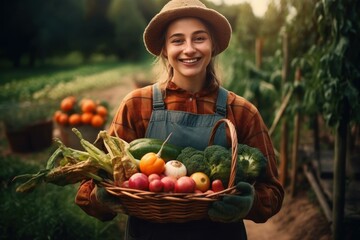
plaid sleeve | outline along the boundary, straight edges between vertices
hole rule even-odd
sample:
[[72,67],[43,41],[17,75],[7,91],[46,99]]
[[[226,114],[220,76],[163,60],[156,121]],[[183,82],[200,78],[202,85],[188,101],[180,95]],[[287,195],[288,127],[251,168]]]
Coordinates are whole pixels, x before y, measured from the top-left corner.
[[117,132],[118,136],[128,142],[130,142],[135,139],[140,138],[145,136],[146,129],[148,125],[150,119],[152,108],[152,93],[151,86],[147,86],[147,87],[136,89],[131,92],[124,98],[119,107],[116,113],[108,130],[110,134],[115,135],[115,131]]
[[238,142],[249,146],[258,148],[264,155],[268,159],[268,163],[265,175],[258,179],[254,186],[256,194],[253,206],[246,218],[254,221],[255,222],[265,222],[279,211],[282,205],[284,194],[284,190],[278,179],[278,173],[276,159],[272,142],[269,136],[267,128],[257,108],[245,99],[231,93],[230,97],[230,110],[228,116],[235,124],[237,130]]

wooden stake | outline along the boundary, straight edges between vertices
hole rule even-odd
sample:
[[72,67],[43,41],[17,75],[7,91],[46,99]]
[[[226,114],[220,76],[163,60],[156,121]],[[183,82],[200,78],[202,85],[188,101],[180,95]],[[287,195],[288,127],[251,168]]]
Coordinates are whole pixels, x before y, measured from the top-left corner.
[[[301,124],[301,115],[298,110],[295,114],[294,119],[294,135],[292,149],[292,161],[291,180],[290,189],[291,197],[294,197],[296,194],[297,171],[298,163],[298,153],[299,139],[299,135]],[[296,68],[295,79],[295,85],[301,82],[301,73],[300,68]],[[301,100],[299,95],[297,95],[297,104],[301,104]]]
[[[280,154],[280,181],[283,186],[285,186],[287,177],[288,159],[288,129],[287,120],[285,116],[282,121],[281,132]],[[289,55],[288,40],[288,36],[286,32],[285,32],[283,36],[283,56],[282,79],[282,88],[283,90],[288,77],[289,67]],[[286,94],[282,93],[284,99],[285,95]]]

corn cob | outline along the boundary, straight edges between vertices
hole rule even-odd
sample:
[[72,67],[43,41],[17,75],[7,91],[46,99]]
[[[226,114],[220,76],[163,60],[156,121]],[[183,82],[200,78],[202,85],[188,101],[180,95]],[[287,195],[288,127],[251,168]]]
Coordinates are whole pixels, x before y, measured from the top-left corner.
[[116,156],[122,157],[124,154],[124,148],[123,146],[119,146],[114,140],[114,138],[111,138],[107,131],[100,131],[98,135],[99,136],[103,139],[104,144],[106,148],[109,153],[111,158],[113,158]]
[[102,178],[96,175],[98,168],[97,164],[89,159],[89,160],[79,162],[75,164],[62,167],[58,167],[53,169],[45,175],[44,180],[46,182],[55,184],[60,186],[64,186],[69,184],[73,184],[81,181],[87,178],[92,178],[100,181],[104,180]]
[[92,144],[88,141],[83,138],[81,133],[75,127],[71,130],[79,137],[81,145],[83,146],[85,150],[89,153],[90,157],[89,160],[93,160],[97,162],[100,167],[107,172],[112,175],[113,173],[112,165],[110,156]]
[[126,181],[126,177],[125,170],[123,166],[121,161],[121,157],[119,156],[115,156],[117,157],[112,158],[113,169],[113,173],[114,183],[116,186],[121,186],[124,181]]
[[128,179],[134,174],[138,172],[138,165],[134,163],[128,155],[124,155],[121,159],[121,163],[122,163],[124,170],[126,179]]

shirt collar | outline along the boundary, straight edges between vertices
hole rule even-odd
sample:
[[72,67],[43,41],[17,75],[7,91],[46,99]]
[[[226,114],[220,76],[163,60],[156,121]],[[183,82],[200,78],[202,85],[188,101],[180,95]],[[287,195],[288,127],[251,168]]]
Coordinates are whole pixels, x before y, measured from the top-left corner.
[[169,81],[166,87],[166,91],[177,94],[181,94],[185,97],[192,96],[196,95],[197,97],[201,97],[209,95],[213,93],[219,88],[219,86],[213,82],[210,83],[201,90],[198,92],[193,94],[181,88],[171,81]]

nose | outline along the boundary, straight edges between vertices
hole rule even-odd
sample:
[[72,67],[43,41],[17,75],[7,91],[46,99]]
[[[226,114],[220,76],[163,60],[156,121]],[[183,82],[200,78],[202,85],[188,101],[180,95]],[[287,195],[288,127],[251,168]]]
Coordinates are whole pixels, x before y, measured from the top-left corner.
[[191,41],[187,41],[185,47],[183,51],[185,52],[183,53],[190,55],[188,54],[192,54],[196,52],[196,50],[192,42]]

